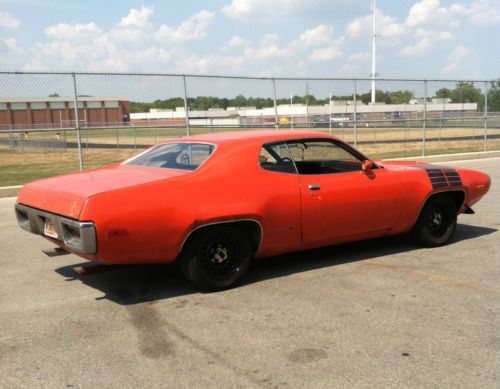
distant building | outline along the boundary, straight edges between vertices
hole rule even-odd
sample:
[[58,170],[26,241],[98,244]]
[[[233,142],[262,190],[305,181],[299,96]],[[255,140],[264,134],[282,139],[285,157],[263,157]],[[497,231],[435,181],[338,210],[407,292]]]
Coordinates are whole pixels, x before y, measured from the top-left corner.
[[[189,110],[189,121],[192,126],[239,126],[247,127],[273,125],[276,120],[276,113],[280,124],[294,123],[298,126],[308,123],[329,123],[328,117],[331,113],[331,122],[342,123],[354,120],[354,111],[358,120],[365,121],[383,120],[388,121],[401,119],[414,120],[422,120],[424,108],[423,100],[414,100],[408,104],[363,104],[357,101],[355,106],[352,101],[343,101],[342,104],[322,105],[322,106],[295,104],[291,106],[285,104],[267,108],[258,109],[251,107],[252,109],[232,107],[225,110],[209,110],[205,111]],[[151,111],[146,113],[132,113],[130,119],[131,125],[140,126],[178,126],[185,125],[186,119],[186,114],[182,106],[174,111],[164,112]],[[477,103],[450,103],[439,100],[439,105],[428,101],[425,106],[427,119],[457,118],[472,117],[477,114]]]
[[[0,99],[0,129],[64,128],[75,126],[75,118],[74,99],[70,97],[21,98],[8,97]],[[128,99],[119,97],[78,97],[78,109],[79,123],[81,127],[91,127],[117,125],[122,125],[130,122],[130,104]]]

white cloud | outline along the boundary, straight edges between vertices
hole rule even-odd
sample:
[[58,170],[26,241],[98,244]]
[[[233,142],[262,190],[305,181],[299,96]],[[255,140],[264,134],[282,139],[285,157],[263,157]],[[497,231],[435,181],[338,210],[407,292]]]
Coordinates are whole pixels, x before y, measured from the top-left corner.
[[142,6],[139,10],[134,8],[130,9],[129,14],[121,19],[119,26],[122,27],[127,27],[146,28],[150,26],[149,17],[155,12],[153,7]]
[[454,39],[455,36],[450,32],[448,31],[441,31],[438,36],[440,40],[449,40]]
[[277,45],[278,39],[278,35],[275,33],[269,33],[271,34],[266,34],[262,37],[261,41],[261,45],[264,46],[266,46]]
[[284,57],[290,55],[291,51],[287,48],[281,48],[276,45],[271,45],[258,48],[245,48],[244,55],[246,58],[262,60],[279,57]]
[[0,28],[10,29],[12,30],[17,29],[20,25],[20,21],[13,16],[9,13],[8,12],[0,11]]
[[500,2],[488,0],[477,0],[467,4],[457,3],[450,6],[450,11],[455,14],[468,17],[471,22],[479,26],[500,24]]
[[328,46],[316,49],[309,55],[309,60],[314,62],[319,61],[327,61],[337,59],[343,57],[343,52],[341,51],[341,47],[345,40],[343,37],[334,41],[334,43]]
[[[383,38],[390,38],[408,36],[415,32],[418,36],[418,30],[428,25],[437,25],[445,27],[458,27],[459,21],[452,14],[449,9],[440,6],[440,0],[422,0],[412,5],[404,22],[400,22],[396,17],[384,14],[381,10],[376,9],[376,25],[377,33]],[[350,39],[372,34],[373,16],[370,14],[355,19],[349,23],[346,29],[346,34]]]
[[449,31],[445,31],[437,32],[433,30],[418,28],[414,34],[420,38],[415,44],[406,46],[401,49],[400,54],[406,56],[410,56],[421,55],[427,52],[429,48],[435,45],[438,41],[449,40],[454,38],[453,34]]
[[[407,33],[407,27],[403,24],[399,23],[396,18],[385,14],[381,11],[377,9],[376,14],[377,33],[385,37],[396,37]],[[356,38],[365,35],[371,34],[373,22],[373,15],[367,15],[362,17],[354,19],[353,21],[349,23],[346,29],[346,35],[350,38]]]
[[15,38],[6,38],[8,39],[4,39],[3,41],[5,45],[8,49],[13,50],[17,49],[17,42]]
[[103,31],[93,22],[85,24],[74,24],[62,23],[46,28],[45,35],[52,40],[46,43],[37,43],[32,51],[27,67],[33,68],[33,64],[46,64],[63,68],[118,71],[126,71],[137,67],[144,63],[151,63],[158,67],[170,62],[171,54],[164,48],[153,45],[153,34],[150,27],[149,18],[153,12],[152,8],[143,7],[139,10],[133,9],[116,25],[107,31]]
[[105,38],[114,43],[120,45],[130,48],[144,47],[144,43],[149,43],[151,36],[149,33],[137,28],[119,28],[112,28],[109,32],[105,34]]
[[442,73],[446,73],[451,71],[455,69],[468,57],[473,53],[470,49],[462,45],[458,45],[450,54],[447,59],[447,65],[442,69]]
[[60,23],[56,25],[52,26],[45,29],[45,35],[52,39],[59,40],[69,41],[70,40],[80,40],[91,39],[99,36],[102,32],[98,26],[92,22],[85,24],[74,24]]
[[229,39],[228,44],[229,47],[239,47],[248,45],[248,41],[238,36],[234,36]]
[[301,21],[306,17],[318,19],[318,16],[330,15],[340,17],[357,13],[364,7],[359,1],[331,0],[227,0],[227,4],[221,8],[221,12],[230,18],[248,22],[273,22],[277,20],[284,20],[289,22],[292,19]]
[[430,47],[432,42],[431,38],[427,37],[423,37],[413,45],[409,45],[404,47],[400,51],[402,55],[409,56],[419,55],[425,53],[429,47]]
[[265,19],[271,19],[276,17],[276,15],[291,14],[304,7],[304,2],[300,0],[275,0],[271,1],[267,0],[232,0],[231,4],[222,7],[221,11],[229,17],[236,19],[260,18]]
[[329,44],[331,41],[334,31],[333,27],[321,24],[314,28],[306,31],[300,35],[299,40],[300,43],[305,46],[319,46]]
[[371,53],[365,52],[358,52],[350,55],[348,59],[351,61],[364,61],[370,58],[371,58]]
[[405,24],[410,27],[413,27],[428,23],[436,18],[441,18],[447,14],[447,10],[440,6],[440,0],[422,0],[412,6],[406,19]]
[[204,9],[181,23],[176,29],[163,24],[155,34],[155,39],[162,41],[166,41],[170,43],[180,43],[192,40],[198,40],[202,39],[207,35],[207,31],[215,14]]
[[244,57],[239,57],[211,55],[202,56],[195,54],[189,54],[185,53],[185,55],[181,55],[175,64],[176,68],[180,69],[184,72],[188,73],[205,74],[227,72],[234,73],[235,69],[239,69],[241,73],[241,66],[244,62]]

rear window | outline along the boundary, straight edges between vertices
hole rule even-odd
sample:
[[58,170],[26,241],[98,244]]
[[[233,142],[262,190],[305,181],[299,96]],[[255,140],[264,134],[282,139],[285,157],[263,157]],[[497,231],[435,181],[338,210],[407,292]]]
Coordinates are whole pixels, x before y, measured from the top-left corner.
[[124,163],[126,165],[174,169],[189,170],[194,170],[208,159],[215,149],[215,146],[211,144],[185,142],[187,143],[168,143],[160,145]]

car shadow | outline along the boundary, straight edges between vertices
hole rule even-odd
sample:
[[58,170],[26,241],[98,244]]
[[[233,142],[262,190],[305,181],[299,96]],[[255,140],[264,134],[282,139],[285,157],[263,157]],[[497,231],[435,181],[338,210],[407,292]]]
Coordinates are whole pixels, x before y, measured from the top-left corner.
[[[127,305],[160,300],[197,293],[199,292],[183,277],[176,264],[164,265],[105,265],[89,262],[84,262],[58,268],[54,270],[68,281],[79,281],[88,286],[101,291],[104,295],[96,300],[106,299],[121,305]],[[323,248],[292,253],[254,261],[239,287],[270,279],[351,262],[373,259],[384,256],[408,252],[422,248],[410,242],[405,235],[361,241]],[[498,229],[459,224],[454,237],[450,244],[494,233]]]

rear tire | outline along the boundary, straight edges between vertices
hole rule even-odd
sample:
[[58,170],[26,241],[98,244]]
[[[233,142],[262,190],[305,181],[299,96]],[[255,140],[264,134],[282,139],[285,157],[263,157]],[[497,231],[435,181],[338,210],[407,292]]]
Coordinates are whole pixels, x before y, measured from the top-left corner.
[[197,232],[193,238],[189,240],[186,248],[180,258],[180,265],[185,276],[190,281],[198,288],[204,291],[214,291],[226,289],[235,285],[247,270],[252,258],[252,248],[249,240],[239,229],[228,226],[216,226]]
[[415,241],[420,244],[427,247],[437,247],[447,244],[455,232],[457,221],[457,212],[456,205],[452,197],[446,194],[443,194],[432,197],[428,200],[423,208],[415,225],[411,233]]

